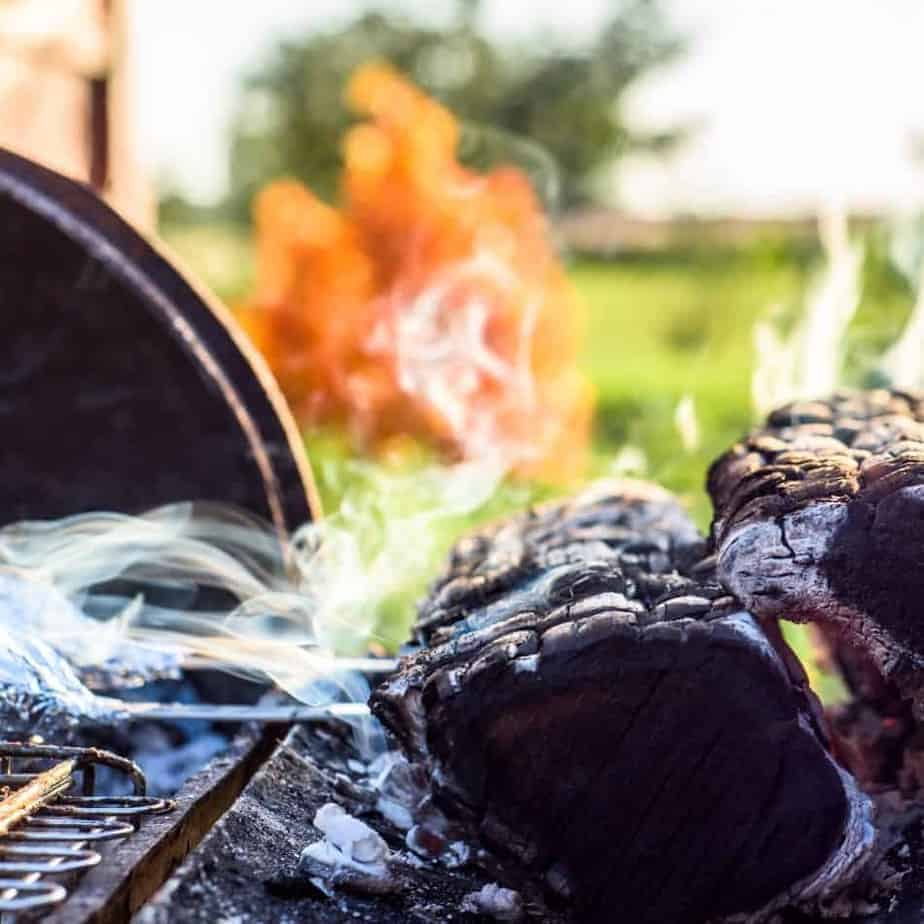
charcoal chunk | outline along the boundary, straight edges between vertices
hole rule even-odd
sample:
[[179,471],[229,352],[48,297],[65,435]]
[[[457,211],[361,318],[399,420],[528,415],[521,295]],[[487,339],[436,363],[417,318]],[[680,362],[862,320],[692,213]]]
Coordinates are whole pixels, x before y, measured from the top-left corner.
[[707,577],[688,577],[676,567],[693,560],[699,539],[675,502],[662,493],[609,484],[608,489],[510,521],[459,543],[446,574],[422,606],[417,638],[426,643],[371,697],[372,708],[428,773],[436,801],[493,849],[513,857],[573,908],[581,922],[705,922],[818,898],[844,886],[864,863],[874,840],[869,803],[829,755],[816,703],[796,659]]
[[[901,391],[840,392],[826,402],[796,403],[773,413],[764,428],[731,449],[711,469],[708,484],[715,508],[712,536],[720,579],[753,613],[800,620],[819,620],[850,636],[853,644],[868,652],[881,672],[924,709],[924,621],[919,616],[924,593],[924,397]],[[834,436],[821,438],[812,430],[823,406],[829,410]]]

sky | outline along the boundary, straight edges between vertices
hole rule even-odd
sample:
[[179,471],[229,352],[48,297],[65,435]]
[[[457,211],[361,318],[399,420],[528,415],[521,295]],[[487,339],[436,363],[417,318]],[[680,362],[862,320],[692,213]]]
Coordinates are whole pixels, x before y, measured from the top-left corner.
[[[604,196],[635,213],[655,217],[680,213],[773,215],[811,212],[824,205],[843,203],[856,210],[903,210],[924,207],[924,4],[919,0],[666,0],[669,19],[690,41],[685,58],[647,77],[632,90],[624,105],[632,123],[643,129],[696,125],[690,139],[666,161],[631,160],[603,177]],[[219,197],[227,184],[228,126],[239,80],[279,38],[312,28],[332,28],[359,12],[365,4],[340,0],[261,0],[257,3],[210,0],[128,0],[140,156],[155,175],[202,202]],[[540,41],[550,31],[575,42],[586,41],[606,18],[609,0],[484,0],[481,25],[495,37]],[[393,0],[386,6],[438,22],[448,16],[453,5],[445,0]]]

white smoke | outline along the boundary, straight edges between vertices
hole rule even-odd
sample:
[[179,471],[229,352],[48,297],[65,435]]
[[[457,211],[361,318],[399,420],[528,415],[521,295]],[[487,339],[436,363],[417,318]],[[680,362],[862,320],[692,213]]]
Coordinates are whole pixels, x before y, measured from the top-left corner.
[[919,221],[906,221],[897,224],[892,231],[890,252],[893,263],[906,278],[916,295],[912,310],[901,335],[881,359],[879,366],[880,371],[892,386],[904,389],[924,389],[924,228]]
[[830,208],[819,216],[819,230],[825,261],[808,294],[804,310],[789,332],[781,331],[777,317],[759,322],[754,331],[755,367],[752,379],[752,399],[754,408],[761,415],[792,400],[825,397],[843,382],[848,327],[860,303],[864,250],[861,244],[850,240],[847,213],[843,208]]
[[701,446],[701,436],[694,396],[687,394],[682,397],[675,408],[674,417],[674,425],[680,437],[683,449],[688,453],[696,451]]

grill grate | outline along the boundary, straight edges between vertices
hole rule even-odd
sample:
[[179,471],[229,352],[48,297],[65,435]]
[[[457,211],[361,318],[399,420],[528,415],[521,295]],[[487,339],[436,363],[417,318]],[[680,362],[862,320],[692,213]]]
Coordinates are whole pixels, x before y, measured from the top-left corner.
[[[103,855],[95,848],[103,842],[126,838],[137,830],[143,816],[168,812],[174,807],[173,801],[146,796],[146,779],[136,763],[100,749],[0,742],[0,914],[48,909],[66,900],[71,878],[103,861]],[[95,796],[97,768],[105,767],[130,779],[134,794],[126,796]]]

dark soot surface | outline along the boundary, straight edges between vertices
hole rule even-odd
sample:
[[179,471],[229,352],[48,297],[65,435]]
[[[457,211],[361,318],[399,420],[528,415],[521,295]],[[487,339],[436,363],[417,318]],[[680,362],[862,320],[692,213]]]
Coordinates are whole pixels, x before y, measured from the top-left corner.
[[[233,405],[244,409],[256,427],[256,442],[267,449],[288,527],[293,528],[310,518],[304,487],[283,427],[261,382],[224,323],[160,255],[116,215],[82,187],[0,151],[0,384],[0,524],[20,519],[56,517],[89,510],[142,511],[169,501],[204,500],[231,502],[269,519],[268,487]],[[231,385],[231,392],[221,390],[205,356],[215,360]]]
[[860,500],[849,502],[846,523],[835,535],[824,563],[825,573],[837,598],[845,603],[870,613],[877,622],[888,630],[899,643],[917,652],[924,652],[924,620],[920,619],[924,602],[924,487],[898,490],[874,505]]
[[703,920],[722,914],[759,908],[794,882],[818,869],[839,841],[847,805],[835,768],[822,755],[815,734],[797,722],[798,700],[767,661],[741,643],[718,643],[703,633],[685,644],[633,643],[619,637],[598,645],[594,657],[545,659],[541,678],[523,671],[514,683],[484,671],[475,690],[437,705],[429,723],[432,748],[477,803],[490,805],[513,830],[534,832],[534,843],[555,844],[554,850],[535,859],[537,868],[562,862],[579,887],[587,920],[649,922]]

